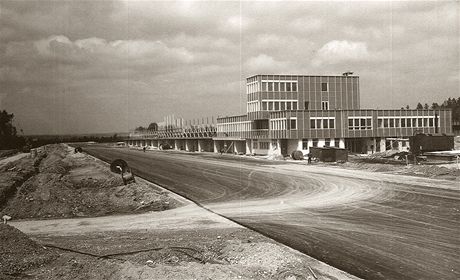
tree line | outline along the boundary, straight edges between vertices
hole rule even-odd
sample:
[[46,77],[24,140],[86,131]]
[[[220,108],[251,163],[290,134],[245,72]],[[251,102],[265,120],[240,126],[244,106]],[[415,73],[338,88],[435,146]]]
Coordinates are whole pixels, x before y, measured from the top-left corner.
[[[435,102],[430,105],[429,106],[426,102],[424,105],[420,102],[416,105],[415,109],[419,110],[438,109],[451,109],[452,111],[452,120],[455,121],[460,121],[460,97],[456,98],[450,98],[450,97],[444,101],[440,104]],[[409,110],[411,106],[407,105],[405,108],[403,107],[400,109],[405,109]]]
[[0,150],[15,150],[20,149],[26,152],[30,149],[49,144],[76,142],[88,142],[90,141],[103,143],[112,142],[117,142],[123,140],[123,138],[116,134],[109,136],[81,135],[59,135],[37,136],[29,136],[19,135],[17,129],[13,124],[14,114],[10,113],[5,110],[0,111]]

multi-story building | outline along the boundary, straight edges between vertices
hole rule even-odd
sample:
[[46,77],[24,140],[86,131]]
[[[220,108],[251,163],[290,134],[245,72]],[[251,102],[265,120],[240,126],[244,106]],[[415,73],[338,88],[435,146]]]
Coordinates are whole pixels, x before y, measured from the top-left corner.
[[[430,134],[443,133],[452,134],[451,111],[447,109],[427,110],[396,110],[360,109],[360,100],[359,77],[346,74],[341,76],[268,75],[257,75],[247,78],[246,84],[247,102],[247,113],[243,115],[217,118],[217,132],[213,124],[212,135],[207,134],[207,138],[191,138],[181,131],[187,128],[181,128],[175,138],[159,136],[166,135],[159,132],[154,135],[150,134],[151,141],[162,139],[174,142],[174,148],[179,140],[196,141],[188,145],[194,147],[204,146],[205,141],[210,149],[197,149],[249,154],[280,154],[287,155],[296,150],[308,153],[310,147],[334,146],[348,149],[352,152],[363,153],[370,153],[393,149],[408,150],[408,137],[418,132]],[[140,136],[145,138],[145,135],[133,135],[129,144],[140,143],[131,141]]]
[[310,147],[334,146],[348,149],[353,152],[364,153],[378,152],[393,148],[403,150],[408,148],[408,137],[417,132],[430,133],[451,133],[451,110],[392,110],[360,109],[360,100],[359,77],[347,75],[337,76],[272,75],[257,75],[248,78],[246,83],[247,99],[247,115],[219,118],[217,126],[217,135],[214,139],[217,143],[218,148],[223,146],[234,145],[237,152],[261,154],[275,153],[288,154],[295,150],[301,150],[305,153],[309,152]]

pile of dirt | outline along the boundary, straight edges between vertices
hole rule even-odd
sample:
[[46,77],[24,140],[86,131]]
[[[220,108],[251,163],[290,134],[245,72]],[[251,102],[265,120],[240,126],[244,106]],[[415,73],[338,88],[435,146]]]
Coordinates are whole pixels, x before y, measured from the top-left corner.
[[33,165],[33,160],[29,158],[22,158],[14,162],[9,162],[0,166],[0,210],[2,209],[8,199],[14,195],[18,187],[35,173],[35,169]]
[[57,254],[51,249],[43,247],[32,240],[26,235],[17,229],[8,225],[0,224],[0,279],[6,279],[18,276],[19,277],[23,271],[41,266],[51,261],[57,257]]
[[[15,219],[32,218],[40,218],[98,216],[113,214],[132,213],[150,211],[160,211],[177,207],[180,203],[169,197],[166,192],[145,182],[135,182],[125,186],[120,175],[110,172],[108,166],[101,162],[81,153],[75,154],[73,149],[63,144],[42,146],[35,158],[28,159],[23,162],[13,162],[8,164],[8,168],[19,169],[25,164],[29,170],[28,176],[19,177],[7,173],[9,169],[0,169],[0,175],[10,179],[3,185],[14,185],[5,196],[6,206],[2,209],[2,213],[11,216]],[[0,199],[2,194],[2,180],[0,180]]]
[[454,178],[460,178],[460,170],[455,168],[447,168],[443,166],[431,165],[413,165],[406,169],[400,171],[399,173],[402,173],[408,175],[421,176],[434,178],[447,177],[452,176],[454,180]]

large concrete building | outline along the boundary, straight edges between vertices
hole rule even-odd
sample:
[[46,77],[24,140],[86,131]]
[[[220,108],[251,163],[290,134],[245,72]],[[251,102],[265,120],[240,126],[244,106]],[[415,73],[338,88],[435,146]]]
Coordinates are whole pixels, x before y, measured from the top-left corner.
[[[346,74],[341,76],[268,75],[257,75],[247,78],[246,84],[247,102],[247,113],[243,115],[218,118],[216,124],[196,126],[183,126],[183,121],[178,122],[182,125],[176,128],[176,134],[165,137],[161,136],[161,131],[139,134],[132,134],[127,144],[134,145],[150,145],[145,142],[134,142],[140,140],[149,141],[153,147],[161,142],[168,141],[171,146],[188,150],[241,153],[246,154],[278,154],[287,155],[296,150],[308,153],[310,147],[334,146],[348,149],[352,152],[361,153],[370,153],[393,149],[404,150],[408,148],[408,137],[418,132],[432,134],[441,133],[452,134],[451,111],[447,109],[433,110],[395,110],[361,109],[360,100],[359,77]],[[205,134],[186,134],[187,130],[208,132],[205,137],[199,136]],[[181,141],[195,141],[184,146],[177,143]]]

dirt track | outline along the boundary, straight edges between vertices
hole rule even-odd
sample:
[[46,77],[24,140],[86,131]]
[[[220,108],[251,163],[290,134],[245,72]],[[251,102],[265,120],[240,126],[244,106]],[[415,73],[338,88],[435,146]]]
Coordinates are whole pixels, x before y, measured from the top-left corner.
[[266,165],[259,162],[236,159],[215,158],[208,155],[203,156],[160,152],[143,153],[139,151],[98,147],[86,147],[87,151],[107,160],[122,156],[138,174],[198,202],[211,209],[325,262],[359,277],[370,279],[458,279],[460,234],[459,187],[455,181],[440,180],[358,171],[279,164]]

